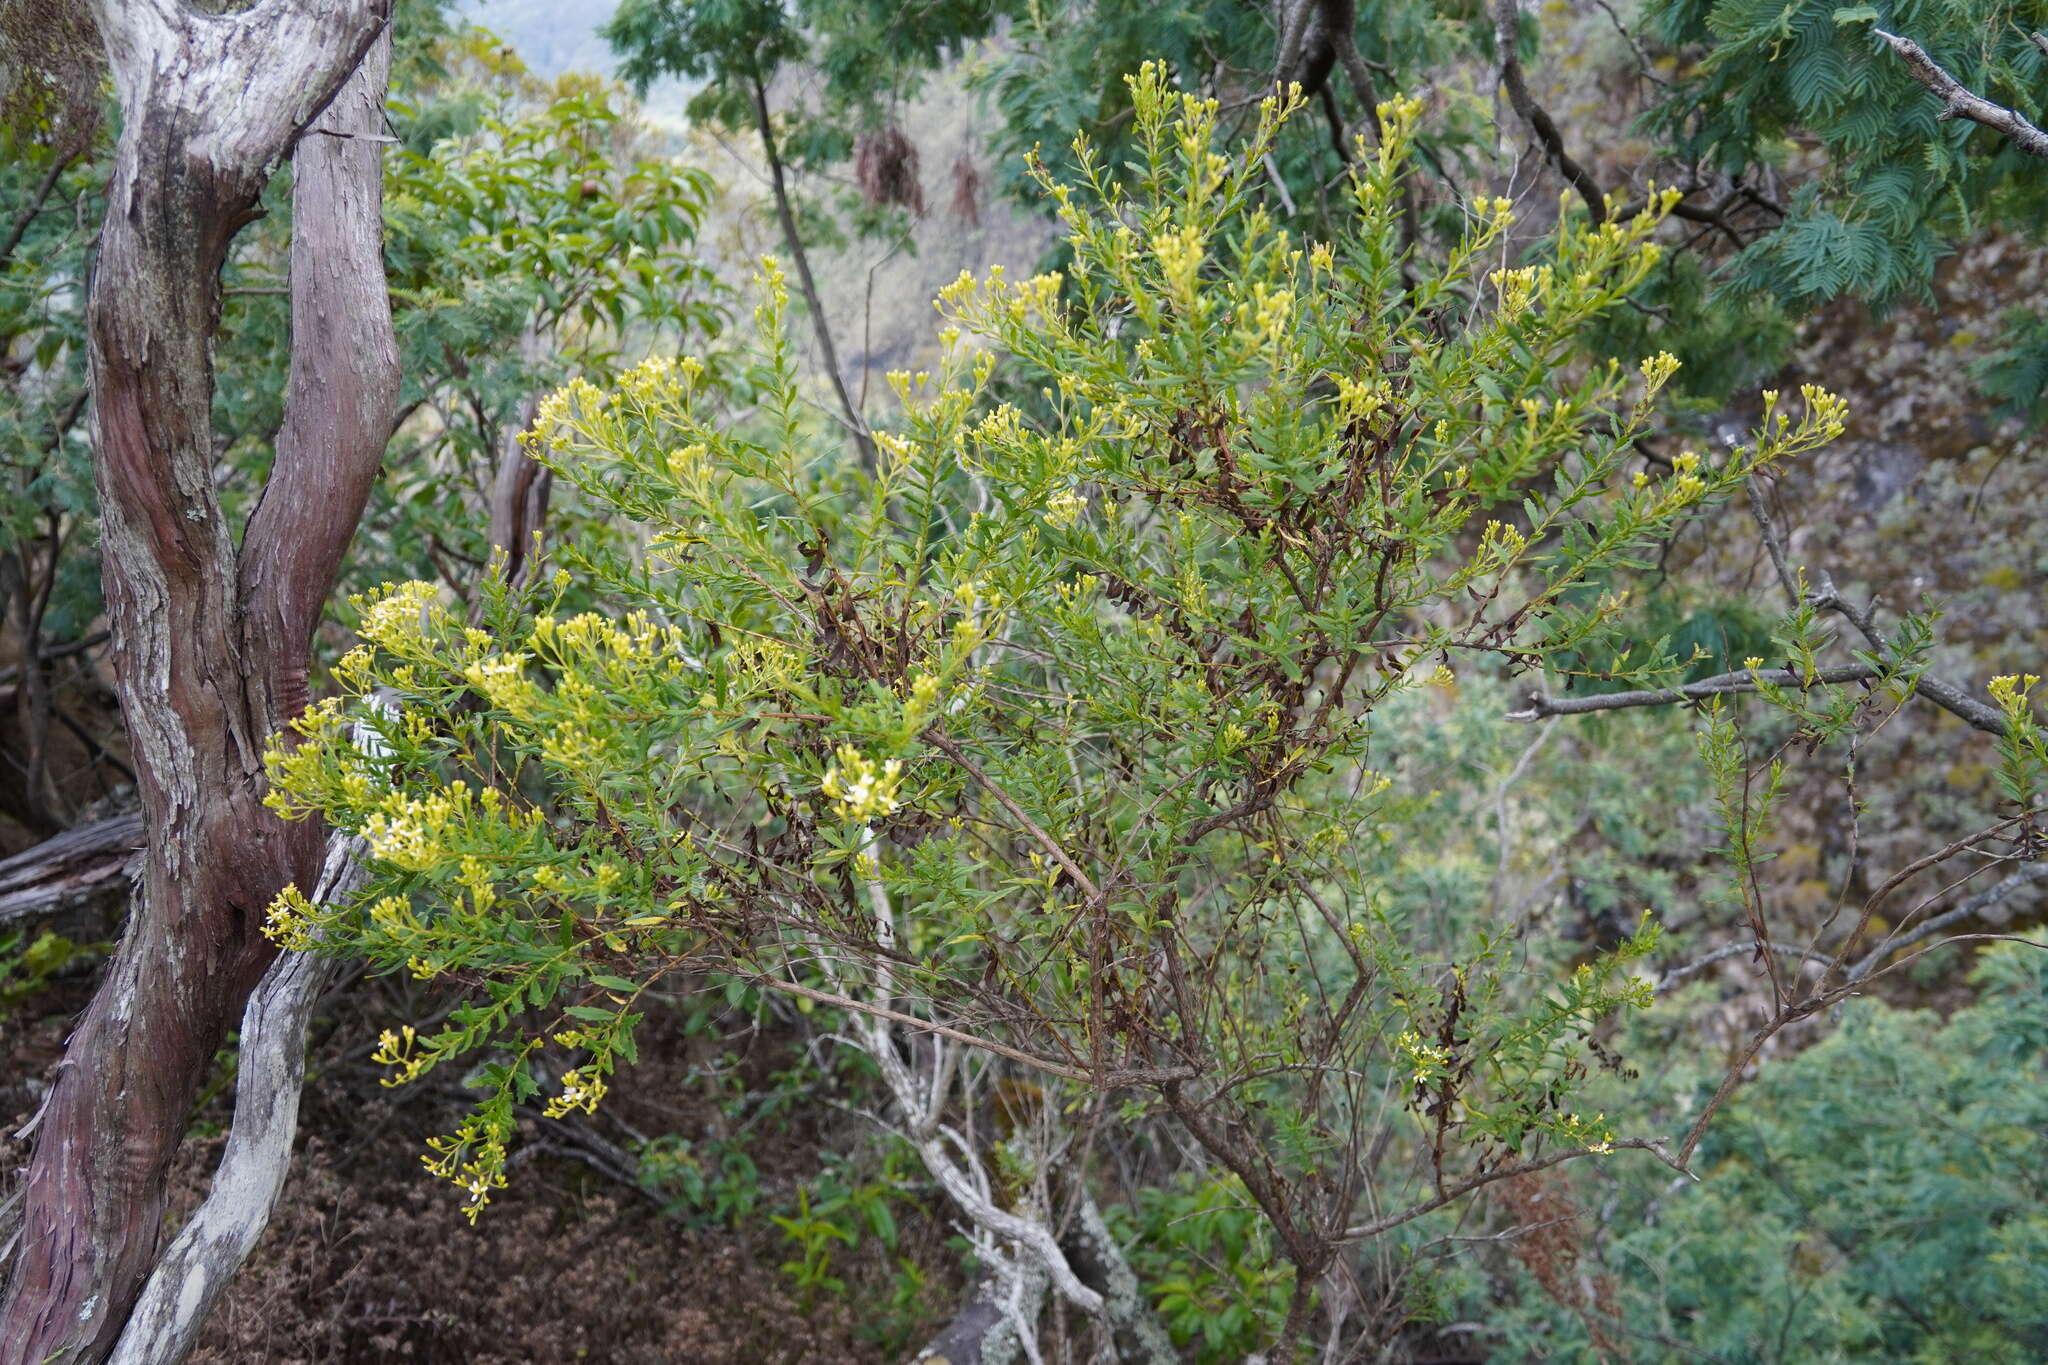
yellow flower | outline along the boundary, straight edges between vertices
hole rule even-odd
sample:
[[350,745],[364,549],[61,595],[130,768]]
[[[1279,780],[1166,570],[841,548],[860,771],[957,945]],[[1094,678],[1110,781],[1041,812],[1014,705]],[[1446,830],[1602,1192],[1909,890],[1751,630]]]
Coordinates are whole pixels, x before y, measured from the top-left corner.
[[1055,527],[1070,527],[1086,508],[1086,501],[1071,488],[1063,488],[1049,497],[1046,508],[1046,522]]
[[382,593],[368,600],[360,633],[363,638],[394,652],[404,652],[406,646],[416,644],[423,638],[426,626],[435,616],[434,604],[439,592],[434,585],[419,580],[386,586]]
[[821,786],[823,793],[834,801],[838,813],[845,819],[862,822],[889,815],[900,807],[896,794],[902,780],[902,762],[896,758],[879,765],[850,745],[837,749],[836,763],[824,776]]
[[318,926],[316,910],[296,885],[288,884],[278,894],[269,908],[262,929],[263,934],[279,947],[288,951],[304,951],[312,946],[314,933]]

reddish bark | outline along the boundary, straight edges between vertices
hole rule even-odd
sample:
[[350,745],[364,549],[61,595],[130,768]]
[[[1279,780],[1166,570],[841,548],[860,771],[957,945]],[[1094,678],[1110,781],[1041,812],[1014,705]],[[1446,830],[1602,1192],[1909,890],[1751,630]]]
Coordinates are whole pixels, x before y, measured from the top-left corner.
[[[223,15],[172,0],[96,0],[124,120],[87,313],[105,591],[117,678],[148,833],[139,892],[124,941],[72,1038],[42,1112],[25,1189],[23,1239],[0,1325],[0,1365],[100,1360],[112,1346],[158,1250],[166,1171],[214,1053],[273,953],[258,927],[276,891],[317,873],[321,831],[280,823],[260,806],[266,738],[304,701],[307,645],[380,459],[396,391],[396,360],[372,220],[368,248],[375,287],[361,280],[364,244],[316,214],[299,219],[306,251],[294,250],[294,345],[286,419],[270,484],[238,553],[212,487],[211,345],[219,314],[219,274],[234,234],[251,219],[270,171],[341,87],[388,21],[389,0],[270,0]],[[360,160],[375,162],[376,142],[333,140],[337,193],[362,197]]]

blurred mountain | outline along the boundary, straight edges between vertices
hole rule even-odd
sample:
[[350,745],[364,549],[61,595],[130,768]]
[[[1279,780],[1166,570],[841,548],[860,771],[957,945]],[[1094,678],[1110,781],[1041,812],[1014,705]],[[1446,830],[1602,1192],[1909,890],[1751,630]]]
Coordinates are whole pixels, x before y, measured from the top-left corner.
[[619,0],[458,0],[450,12],[491,30],[513,48],[536,74],[551,78],[572,70],[588,70],[611,74],[614,67],[613,53],[597,31],[614,13]]

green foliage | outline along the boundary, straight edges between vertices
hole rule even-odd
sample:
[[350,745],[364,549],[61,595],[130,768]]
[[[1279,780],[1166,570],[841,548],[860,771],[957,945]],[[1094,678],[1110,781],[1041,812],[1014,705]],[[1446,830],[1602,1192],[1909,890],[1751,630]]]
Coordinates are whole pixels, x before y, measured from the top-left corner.
[[0,936],[0,1010],[8,1009],[40,990],[57,976],[106,954],[113,946],[107,942],[80,944],[47,929],[31,938],[26,930],[17,930]]
[[[1617,1285],[1625,1324],[1641,1339],[1723,1360],[2014,1362],[2037,1360],[2048,1346],[2048,1215],[2048,1083],[2048,955],[2021,946],[1987,951],[1971,975],[1980,996],[1948,1018],[1862,999],[1846,1006],[1839,1028],[1805,1050],[1765,1064],[1758,1079],[1743,1090],[1702,1148],[1700,1184],[1675,1184],[1618,1166],[1604,1168],[1601,1228],[1584,1227]],[[1507,1332],[1493,1359],[1573,1358],[1590,1347],[1579,1319],[1527,1293],[1520,1313],[1489,1313]]]
[[[543,87],[481,30],[450,27],[431,3],[400,5],[391,114],[400,145],[386,154],[386,249],[404,381],[402,426],[344,579],[358,584],[441,572],[466,587],[483,573],[493,473],[535,396],[574,371],[605,380],[618,369],[622,348],[714,335],[724,323],[723,294],[691,250],[709,191],[708,179],[645,148],[622,93],[583,78]],[[110,144],[39,138],[0,163],[0,222],[23,230],[0,266],[0,555],[0,597],[35,604],[26,628],[40,648],[80,640],[100,614],[97,511],[86,417],[84,300]],[[214,421],[225,454],[218,493],[231,518],[245,515],[268,467],[281,413],[289,345],[287,271],[291,216],[290,175],[281,173],[264,194],[262,220],[240,234],[226,270],[216,351]],[[559,522],[565,534],[598,534],[572,507]]]
[[[84,412],[85,374],[84,306],[92,223],[99,217],[104,173],[85,147],[40,142],[0,161],[0,223],[20,227],[20,238],[0,261],[0,398],[0,544],[23,547],[25,571],[28,548],[49,537],[59,544],[72,535],[91,539],[96,505]],[[52,638],[67,641],[83,637],[100,608],[96,566],[89,556],[74,555],[43,569],[54,576],[41,626]]]
[[1270,1338],[1287,1312],[1294,1272],[1274,1251],[1270,1227],[1236,1178],[1202,1179],[1185,1174],[1170,1184],[1139,1189],[1135,1209],[1116,1205],[1104,1212],[1109,1226],[1124,1246],[1177,1345],[1195,1348],[1195,1359],[1205,1363],[1238,1362]]
[[2048,420],[2048,315],[2038,310],[2014,309],[2006,314],[2007,335],[2005,348],[1985,360],[1978,375],[1985,393],[2000,404],[2000,415],[2015,418],[2032,427]]
[[[617,89],[580,77],[540,86],[481,30],[463,30],[444,42],[441,76],[392,100],[393,117],[405,144],[387,157],[387,253],[408,420],[393,443],[388,470],[366,522],[379,530],[354,558],[352,584],[436,572],[467,588],[488,560],[492,480],[530,416],[533,397],[573,373],[603,381],[619,371],[622,350],[714,335],[725,325],[724,293],[693,252],[709,192],[709,178],[648,148],[629,103]],[[573,507],[560,509],[553,530],[567,536],[601,536],[603,527]]]
[[[1005,46],[984,56],[973,77],[999,115],[997,174],[1012,193],[1028,203],[1037,198],[1037,184],[1021,169],[1027,153],[1059,158],[1078,129],[1099,149],[1104,167],[1118,176],[1134,159],[1139,134],[1128,114],[1125,84],[1147,62],[1160,61],[1184,81],[1253,97],[1271,88],[1278,41],[1273,8],[1212,0],[1164,6],[1121,0],[1099,0],[1082,6],[1027,6],[1009,27]],[[1292,186],[1289,213],[1303,232],[1322,236],[1338,232],[1349,208],[1341,191],[1353,133],[1376,127],[1375,103],[1382,94],[1417,89],[1457,64],[1491,51],[1492,17],[1486,6],[1468,3],[1425,7],[1393,0],[1352,6],[1355,41],[1375,80],[1385,82],[1379,94],[1360,92],[1325,58],[1301,73],[1319,110],[1287,128],[1273,146],[1279,185]],[[1420,175],[1468,174],[1491,135],[1478,104],[1452,98],[1412,132]],[[1442,238],[1453,242],[1461,232],[1459,194],[1444,214]],[[1277,208],[1280,195],[1268,185],[1262,191]],[[1073,166],[1055,160],[1056,171],[1071,175]]]
[[1669,251],[1631,299],[1631,307],[1609,313],[1588,332],[1588,353],[1598,356],[1644,354],[1655,348],[1670,352],[1682,363],[1672,385],[1678,395],[1695,398],[1702,406],[1718,408],[1728,395],[1767,380],[1791,355],[1798,313],[1788,302],[1756,290],[1730,288],[1701,249]]
[[729,1141],[694,1142],[673,1134],[650,1139],[638,1148],[639,1178],[645,1187],[665,1197],[665,1213],[715,1225],[738,1225],[754,1214],[762,1197],[759,1172],[744,1143]]
[[[1914,40],[1965,87],[2041,122],[2048,56],[2028,35],[2048,26],[2044,0],[1971,0],[1964,4],[1906,0],[1841,8],[1829,0],[1646,0],[1646,32],[1682,57],[1679,78],[1662,90],[1646,119],[1682,161],[1738,177],[1781,168],[1798,173],[1778,227],[1758,236],[1732,265],[1728,316],[1758,307],[1743,296],[1752,290],[1796,311],[1851,295],[1882,308],[1901,301],[1930,300],[1935,265],[1955,243],[1990,227],[2036,236],[2048,206],[2048,181],[2035,161],[1994,131],[1945,115],[1943,104],[1915,81],[1875,34],[1879,28]],[[2040,346],[2017,317],[2004,353],[1990,361],[1987,389],[2014,414],[2034,419],[2039,385],[2024,387]]]
[[692,119],[748,128],[756,123],[756,84],[765,85],[786,65],[803,65],[822,77],[822,100],[817,108],[799,107],[785,138],[798,163],[816,169],[844,160],[853,150],[852,132],[877,127],[892,102],[914,96],[925,75],[1023,7],[1017,4],[951,0],[908,8],[878,1],[782,4],[772,0],[718,0],[710,4],[681,0],[623,0],[602,31],[619,56],[619,75],[643,91],[661,76],[682,77],[695,88],[685,109]]
[[851,1245],[857,1240],[856,1234],[832,1219],[815,1215],[811,1208],[808,1188],[799,1186],[797,1194],[798,1205],[794,1216],[773,1215],[771,1219],[798,1251],[797,1258],[783,1262],[779,1269],[790,1276],[808,1303],[812,1294],[821,1289],[835,1293],[845,1291],[845,1281],[830,1273],[834,1244]]
[[2045,192],[2032,162],[1998,135],[1964,120],[1942,121],[1941,108],[1874,35],[1881,28],[1915,39],[1967,87],[2038,117],[2047,58],[2025,35],[2048,20],[2040,0],[1943,5],[1914,0],[1846,9],[1816,0],[1786,6],[1749,0],[1650,0],[1645,14],[1658,41],[1690,51],[1707,48],[1657,106],[1653,118],[1682,154],[1738,174],[1784,155],[1791,139],[1807,133],[1818,139],[1827,157],[1825,173],[1792,203],[1785,225],[1750,250],[1744,264],[1748,280],[1794,302],[1825,300],[1850,291],[1880,303],[1925,292],[1934,261],[1946,244],[1985,217],[2037,224]]

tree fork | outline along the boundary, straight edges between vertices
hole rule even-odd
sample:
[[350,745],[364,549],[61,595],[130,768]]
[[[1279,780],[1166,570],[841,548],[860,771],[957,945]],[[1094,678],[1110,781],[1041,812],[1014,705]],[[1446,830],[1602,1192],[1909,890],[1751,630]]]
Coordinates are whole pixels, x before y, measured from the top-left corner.
[[[336,171],[333,213],[301,215],[294,250],[293,352],[283,427],[270,480],[238,552],[213,488],[211,342],[219,320],[220,272],[235,234],[252,219],[270,171],[328,105],[389,22],[390,0],[271,0],[221,15],[170,0],[96,0],[94,8],[124,116],[87,312],[96,480],[102,505],[105,590],[121,706],[129,730],[147,834],[139,895],[121,946],[73,1036],[33,1129],[38,1141],[25,1183],[23,1237],[0,1323],[0,1365],[59,1365],[105,1358],[157,1256],[166,1172],[225,1030],[275,952],[258,931],[275,892],[318,871],[321,831],[282,823],[261,806],[263,745],[304,704],[309,641],[381,458],[396,392],[396,357],[377,241],[377,174]],[[375,160],[377,143],[343,135],[308,144],[300,175],[319,180],[322,158]]]

